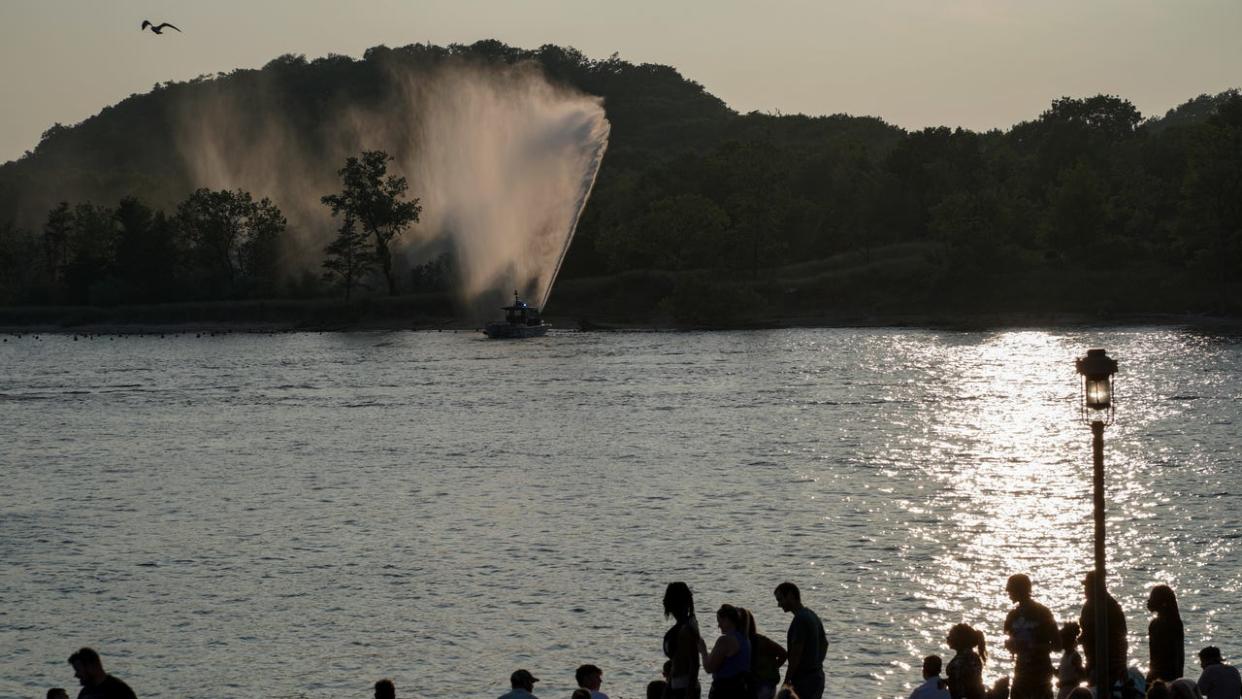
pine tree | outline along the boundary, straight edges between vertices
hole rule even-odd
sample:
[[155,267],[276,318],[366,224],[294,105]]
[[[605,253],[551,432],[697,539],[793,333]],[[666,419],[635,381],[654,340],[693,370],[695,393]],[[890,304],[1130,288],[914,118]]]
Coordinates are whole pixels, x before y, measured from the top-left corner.
[[325,281],[338,284],[344,289],[346,302],[350,300],[352,290],[356,287],[366,287],[362,281],[366,274],[372,270],[376,262],[367,232],[360,230],[352,216],[347,214],[344,219],[336,238],[324,248],[326,258],[323,262]]

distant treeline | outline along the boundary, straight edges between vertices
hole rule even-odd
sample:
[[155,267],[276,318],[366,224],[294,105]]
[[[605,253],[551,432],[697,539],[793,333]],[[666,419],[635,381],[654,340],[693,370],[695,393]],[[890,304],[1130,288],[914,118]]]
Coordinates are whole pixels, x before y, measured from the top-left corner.
[[[670,67],[587,58],[575,50],[547,45],[531,52],[488,40],[468,46],[373,47],[362,59],[281,57],[261,69],[155,86],[73,127],[53,126],[33,153],[0,167],[0,304],[89,303],[336,294],[321,282],[320,261],[282,257],[283,216],[262,192],[203,193],[176,164],[167,107],[178,93],[207,89],[258,90],[284,105],[307,141],[316,139],[316,115],[342,102],[376,103],[382,73],[393,65],[433,66],[450,60],[478,64],[535,62],[554,80],[603,97],[612,129],[609,151],[561,274],[563,278],[605,276],[644,270],[694,279],[692,286],[668,284],[664,307],[698,297],[717,304],[720,287],[748,288],[740,298],[772,306],[866,304],[870,297],[806,276],[809,261],[847,259],[857,268],[881,269],[885,260],[917,250],[918,262],[854,278],[888,303],[923,303],[934,297],[987,300],[1013,281],[1052,273],[1084,298],[1106,292],[1099,280],[1162,279],[1161,289],[1138,282],[1135,309],[1174,310],[1159,303],[1163,288],[1193,289],[1178,296],[1175,310],[1240,312],[1242,281],[1242,98],[1236,90],[1194,99],[1160,118],[1145,120],[1129,101],[1113,96],[1058,99],[1043,113],[1006,131],[977,132],[941,127],[908,132],[872,117],[739,114]],[[196,243],[188,212],[209,198],[242,212],[246,233],[227,258]],[[401,269],[391,276],[391,291],[412,291],[420,274]],[[425,275],[451,275],[443,260],[422,260]],[[67,190],[92,203],[59,205]]]

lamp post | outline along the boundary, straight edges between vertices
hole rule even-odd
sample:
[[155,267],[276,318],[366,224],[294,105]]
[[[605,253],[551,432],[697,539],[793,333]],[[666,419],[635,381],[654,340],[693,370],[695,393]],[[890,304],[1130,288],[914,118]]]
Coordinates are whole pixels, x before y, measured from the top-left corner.
[[1105,518],[1103,440],[1104,428],[1113,422],[1114,417],[1112,376],[1117,372],[1117,362],[1106,355],[1105,349],[1089,349],[1086,356],[1076,360],[1077,371],[1083,378],[1081,417],[1092,428],[1094,465],[1093,488],[1094,510],[1094,598],[1095,638],[1094,683],[1096,687],[1096,697],[1111,697],[1112,682],[1109,672],[1107,616],[1105,570]]

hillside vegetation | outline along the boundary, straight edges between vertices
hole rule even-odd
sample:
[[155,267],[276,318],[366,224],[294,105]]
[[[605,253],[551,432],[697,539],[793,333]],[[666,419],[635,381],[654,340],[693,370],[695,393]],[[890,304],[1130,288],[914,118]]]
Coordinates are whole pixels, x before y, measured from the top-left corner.
[[[281,56],[264,67],[156,86],[150,93],[132,96],[75,126],[52,126],[32,153],[0,167],[0,303],[8,306],[149,304],[335,297],[340,291],[323,280],[318,261],[279,255],[254,262],[247,284],[205,285],[176,212],[200,187],[175,157],[174,116],[190,96],[216,95],[273,101],[286,111],[296,139],[314,146],[327,136],[317,127],[322,116],[346,106],[382,103],[386,71],[458,63],[479,67],[532,63],[554,81],[603,98],[612,129],[609,150],[547,311],[601,320],[716,325],[772,319],[973,312],[1190,313],[1239,314],[1242,303],[1242,101],[1237,91],[1196,97],[1160,118],[1146,120],[1124,97],[1066,97],[1006,131],[975,132],[943,126],[908,132],[874,117],[739,114],[672,67],[588,58],[575,50],[549,46],[527,51],[487,40],[472,45],[375,47],[361,58]],[[440,294],[454,285],[452,255],[437,254],[394,276],[399,294]],[[262,221],[281,221],[278,206],[258,190],[216,199],[251,200]]]

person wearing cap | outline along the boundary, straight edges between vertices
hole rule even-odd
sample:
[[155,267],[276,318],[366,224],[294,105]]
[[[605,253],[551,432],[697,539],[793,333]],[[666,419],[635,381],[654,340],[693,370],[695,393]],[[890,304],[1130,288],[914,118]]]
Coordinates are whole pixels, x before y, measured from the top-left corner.
[[1202,649],[1198,654],[1203,671],[1197,682],[1198,687],[1205,699],[1238,699],[1242,694],[1242,677],[1236,668],[1224,663],[1220,649],[1214,646],[1209,646]]
[[1034,601],[1031,596],[1032,584],[1029,577],[1023,574],[1014,574],[1007,580],[1006,590],[1011,600],[1016,603],[1005,619],[1004,630],[1007,635],[1005,646],[1014,656],[1014,670],[1010,693],[1011,699],[1052,699],[1052,678],[1054,670],[1048,654],[1061,650],[1057,624],[1048,608]]
[[538,699],[533,693],[534,684],[540,680],[535,677],[526,669],[520,669],[511,674],[510,680],[512,689],[507,693],[500,696],[499,699]]

